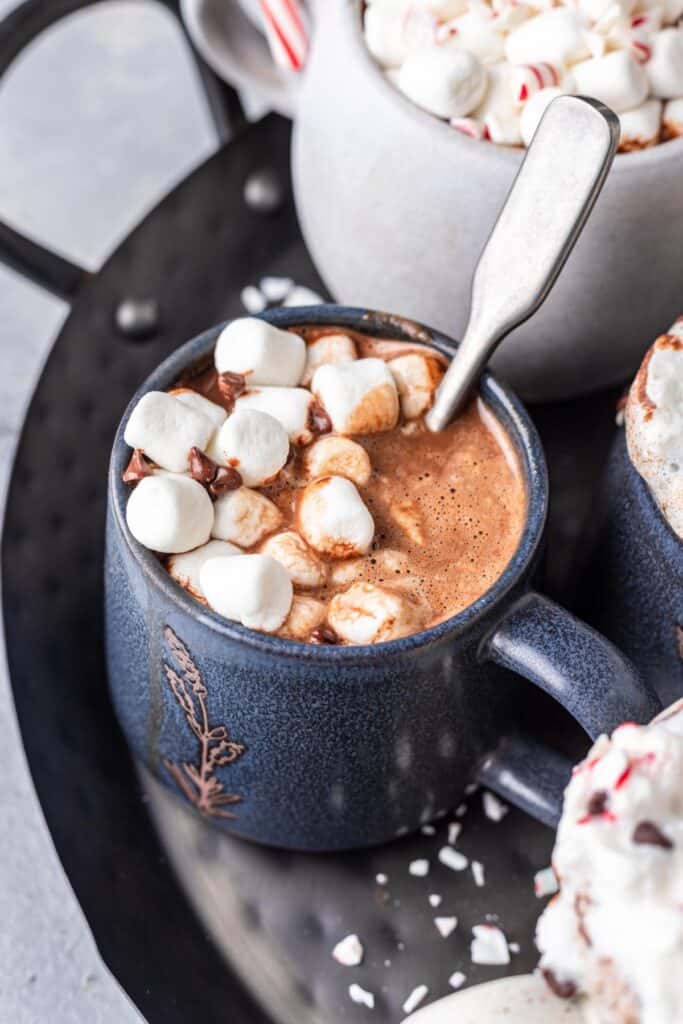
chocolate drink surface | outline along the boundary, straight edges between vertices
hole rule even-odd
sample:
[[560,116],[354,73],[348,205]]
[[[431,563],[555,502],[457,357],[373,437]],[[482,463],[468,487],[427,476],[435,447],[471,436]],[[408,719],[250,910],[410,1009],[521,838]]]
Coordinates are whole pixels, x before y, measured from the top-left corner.
[[[502,426],[478,397],[440,434],[429,433],[422,420],[447,363],[436,351],[413,343],[373,338],[333,328],[301,327],[292,331],[306,342],[307,364],[298,389],[250,385],[248,375],[218,371],[213,364],[191,368],[169,393],[173,396],[202,395],[230,415],[253,405],[287,425],[291,444],[287,461],[271,480],[247,487],[239,472],[248,472],[237,458],[220,458],[215,440],[191,455],[190,475],[205,487],[214,504],[216,525],[225,523],[224,507],[230,507],[230,526],[214,525],[208,542],[184,553],[166,555],[165,564],[172,576],[199,600],[207,600],[220,613],[280,636],[315,643],[374,643],[419,631],[455,615],[483,594],[503,572],[519,544],[528,502],[517,455]],[[198,583],[205,556],[263,553],[283,563],[291,576],[291,594],[284,615],[255,623],[214,604]],[[335,379],[327,389],[319,366],[349,361],[359,375],[364,366],[375,367],[380,359],[392,374],[358,405],[357,422],[337,433],[331,422],[340,423]],[[310,402],[297,436],[286,401]],[[335,529],[346,538],[341,547]]]

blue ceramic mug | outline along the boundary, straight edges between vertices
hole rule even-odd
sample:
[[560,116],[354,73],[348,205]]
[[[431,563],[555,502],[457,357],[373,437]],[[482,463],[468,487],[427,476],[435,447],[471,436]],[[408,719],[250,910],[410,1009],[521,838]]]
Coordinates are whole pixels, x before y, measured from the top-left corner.
[[[170,387],[190,364],[210,354],[222,327],[216,327],[180,348],[149,377],[131,403],[116,436],[110,468],[106,564],[106,620],[109,681],[117,714],[134,754],[210,820],[235,833],[267,844],[307,850],[343,849],[379,843],[417,827],[455,804],[473,775],[544,822],[556,823],[569,766],[563,757],[517,731],[531,682],[557,699],[592,737],[626,719],[646,721],[658,711],[658,703],[629,662],[608,642],[557,605],[529,590],[543,536],[549,492],[541,442],[523,407],[511,393],[487,373],[480,393],[507,431],[518,452],[528,495],[527,519],[517,552],[496,583],[466,610],[418,634],[373,646],[312,646],[256,632],[219,617],[176,585],[153,554],[137,544],[125,525],[128,491],[120,479],[130,454],[122,436],[131,408],[146,391]],[[336,325],[371,334],[425,342],[450,357],[456,349],[452,341],[417,325],[364,310],[327,306],[271,311],[264,317],[282,328],[303,324]]]
[[647,484],[634,467],[628,454],[625,431],[621,427],[613,446],[604,483],[594,554],[586,576],[583,601],[586,615],[630,656],[665,706],[683,696],[683,542],[673,531],[662,514]]

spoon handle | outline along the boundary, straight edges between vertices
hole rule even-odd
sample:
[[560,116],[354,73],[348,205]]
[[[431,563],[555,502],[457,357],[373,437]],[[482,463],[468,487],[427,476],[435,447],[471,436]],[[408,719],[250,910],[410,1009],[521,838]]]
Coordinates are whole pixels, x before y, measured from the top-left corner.
[[498,344],[508,333],[531,316],[544,301],[575,244],[606,179],[619,140],[619,122],[616,114],[596,100],[566,95],[553,100],[542,119],[475,270],[472,287],[470,316],[463,340],[437,392],[434,404],[425,421],[432,432],[443,429],[461,406]]

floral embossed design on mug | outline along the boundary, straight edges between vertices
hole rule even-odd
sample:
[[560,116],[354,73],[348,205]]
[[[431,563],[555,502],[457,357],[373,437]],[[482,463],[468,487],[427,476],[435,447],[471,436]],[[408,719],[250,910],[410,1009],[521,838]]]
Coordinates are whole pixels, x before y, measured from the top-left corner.
[[170,655],[176,667],[164,662],[164,674],[171,690],[183,712],[188,725],[199,742],[199,759],[197,764],[186,761],[179,765],[164,757],[164,766],[178,787],[199,812],[206,816],[232,819],[237,816],[225,807],[242,802],[243,796],[226,792],[223,784],[216,776],[216,768],[229,766],[240,758],[247,750],[246,745],[232,741],[226,725],[211,726],[207,703],[208,692],[198,668],[185,645],[168,625],[164,631]]

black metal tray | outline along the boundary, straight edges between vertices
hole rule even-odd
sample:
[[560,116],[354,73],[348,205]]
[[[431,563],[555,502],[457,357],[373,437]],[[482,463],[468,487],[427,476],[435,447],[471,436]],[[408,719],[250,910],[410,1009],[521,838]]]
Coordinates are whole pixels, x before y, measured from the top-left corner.
[[[186,180],[145,219],[96,276],[79,285],[78,296],[46,366],[29,411],[14,466],[2,546],[3,602],[10,673],[22,734],[35,785],[58,852],[106,963],[150,1022],[326,1022],[367,1020],[369,1011],[350,1002],[347,986],[354,980],[377,995],[373,1021],[400,1021],[402,1004],[414,985],[428,984],[431,998],[448,993],[448,975],[461,968],[472,983],[507,972],[469,964],[469,927],[496,914],[509,939],[520,944],[507,973],[523,973],[534,966],[533,927],[541,905],[532,892],[533,871],[548,864],[552,833],[512,809],[499,825],[484,818],[477,794],[465,816],[460,849],[485,863],[488,883],[477,889],[469,873],[457,874],[437,863],[435,853],[445,842],[448,816],[433,835],[418,835],[366,853],[313,857],[260,849],[222,836],[184,811],[169,794],[136,775],[108,701],[102,650],[102,557],[107,459],[114,429],[132,391],[167,353],[211,323],[242,313],[240,288],[266,274],[283,274],[322,292],[300,236],[289,190],[289,123],[273,115],[243,133]],[[545,586],[554,597],[571,601],[582,528],[610,439],[614,395],[533,410],[547,446],[554,491]],[[248,207],[242,199],[246,177],[264,166],[275,170],[284,188],[285,203],[269,216]],[[144,341],[120,332],[114,315],[123,299],[156,299],[160,319]],[[356,931],[366,944],[366,960],[359,969],[342,968],[329,956],[335,941]],[[456,914],[461,922],[451,938],[441,939],[432,922],[436,914]],[[584,742],[563,718],[554,717],[554,731],[572,746]],[[409,861],[430,856],[433,865],[427,879],[408,874]],[[438,910],[428,905],[428,893],[443,895]],[[389,885],[376,885],[376,872],[388,874]],[[539,714],[548,710],[539,694]]]

